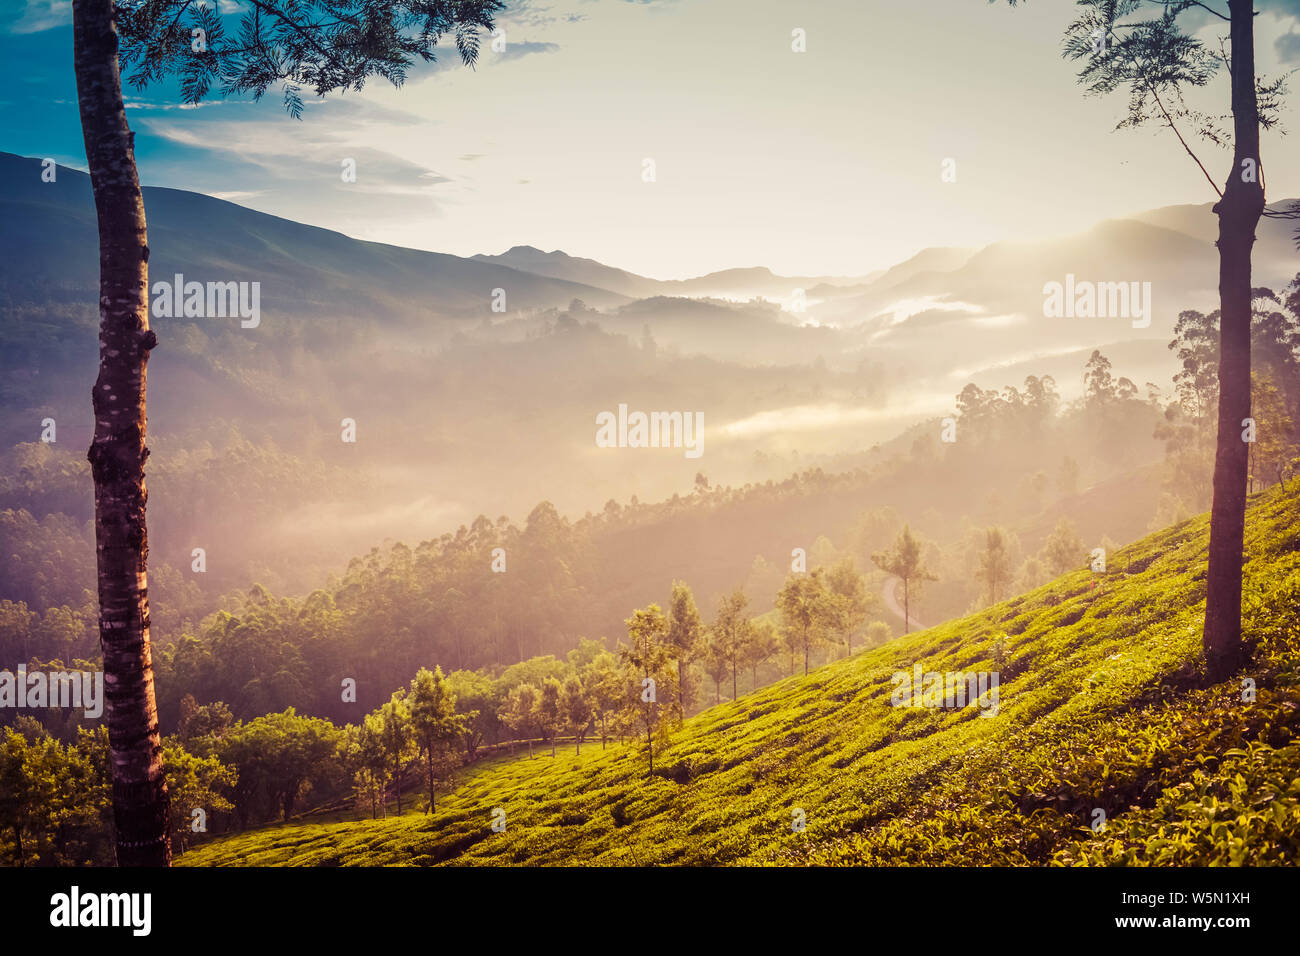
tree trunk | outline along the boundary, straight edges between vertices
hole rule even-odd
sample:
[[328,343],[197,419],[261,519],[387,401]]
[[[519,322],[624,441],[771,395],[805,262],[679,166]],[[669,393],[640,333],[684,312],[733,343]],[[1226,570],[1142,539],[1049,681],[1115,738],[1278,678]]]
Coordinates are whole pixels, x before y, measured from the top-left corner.
[[117,859],[120,866],[169,866],[172,857],[168,835],[168,803],[153,682],[147,578],[146,484],[146,363],[157,340],[148,323],[148,250],[144,209],[121,90],[113,0],[76,0],[74,7],[74,59],[80,117],[97,214],[100,257],[100,364],[92,398],[95,417],[94,437],[88,455],[94,480],[100,634],[106,690],[106,720],[110,743]]
[[432,745],[426,746],[427,759],[428,781],[430,801],[429,814],[436,810],[435,798],[434,777],[432,753]]
[[1248,444],[1241,440],[1242,420],[1250,415],[1251,255],[1255,229],[1265,204],[1258,168],[1255,183],[1242,182],[1244,160],[1250,159],[1259,167],[1259,126],[1255,87],[1252,9],[1251,0],[1230,0],[1231,25],[1232,107],[1234,122],[1234,159],[1223,197],[1214,209],[1219,218],[1220,316],[1219,402],[1203,642],[1209,683],[1217,683],[1234,674],[1242,664],[1241,603]]
[[904,602],[905,616],[904,614],[905,635],[909,634],[910,622],[910,598],[908,581],[905,577],[902,579],[904,587]]
[[679,721],[685,717],[685,702],[684,698],[685,688],[683,667],[684,667],[682,659],[678,657],[678,670],[679,684],[678,688],[679,694]]
[[394,776],[397,807],[397,814],[400,818],[401,812],[401,763],[399,757],[395,762],[395,771]]
[[737,699],[737,672],[736,663],[733,657],[732,666],[733,690],[733,701]]

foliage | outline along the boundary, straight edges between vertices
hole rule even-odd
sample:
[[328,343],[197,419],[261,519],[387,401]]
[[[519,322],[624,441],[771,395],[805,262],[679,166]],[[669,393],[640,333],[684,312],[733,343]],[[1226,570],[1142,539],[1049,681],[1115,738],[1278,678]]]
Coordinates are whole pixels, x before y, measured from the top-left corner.
[[[562,755],[542,766],[502,757],[474,764],[434,818],[284,827],[218,840],[186,855],[187,864],[671,864],[772,863],[970,865],[1113,863],[1280,864],[1295,860],[1299,807],[1295,737],[1300,703],[1300,538],[1295,524],[1300,492],[1275,487],[1254,497],[1248,517],[1246,632],[1256,650],[1247,672],[1259,689],[1254,701],[1244,700],[1240,680],[1196,690],[1208,522],[1204,515],[1118,550],[1104,576],[1079,568],[1028,594],[772,685],[689,718],[656,758],[656,773],[648,778],[636,747]],[[892,708],[890,674],[919,662],[934,671],[1000,668],[1001,706],[994,719],[979,719],[973,710]],[[505,807],[510,823],[503,833],[490,830],[490,809]],[[792,807],[806,811],[807,830],[795,833],[790,824]],[[1106,828],[1093,833],[1094,809],[1106,811]]]

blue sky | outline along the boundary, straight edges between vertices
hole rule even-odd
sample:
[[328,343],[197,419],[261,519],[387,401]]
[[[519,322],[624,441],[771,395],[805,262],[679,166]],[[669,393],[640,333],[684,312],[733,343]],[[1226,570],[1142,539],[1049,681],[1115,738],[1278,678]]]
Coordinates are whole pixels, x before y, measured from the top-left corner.
[[[787,274],[862,274],[930,245],[965,245],[1078,231],[1100,218],[1176,203],[1209,201],[1209,187],[1167,131],[1115,132],[1125,97],[1086,98],[1059,53],[1061,31],[1074,12],[1067,0],[1034,0],[1014,10],[978,0],[819,0],[802,3],[774,0],[530,0],[506,4],[506,52],[485,51],[477,71],[461,68],[448,53],[436,68],[416,67],[402,91],[376,81],[360,93],[311,102],[301,123],[286,117],[274,93],[260,103],[214,101],[197,109],[181,108],[174,86],[126,92],[142,181],[208,193],[265,211],[371,239],[466,255],[524,243],[586,256],[664,279],[759,263]],[[70,3],[61,0],[0,0],[7,26],[0,36],[0,64],[7,75],[0,101],[0,149],[85,168],[71,64]],[[1300,68],[1300,0],[1270,0],[1256,23],[1260,70],[1270,72]],[[1294,135],[1266,137],[1264,157],[1271,200],[1300,195],[1300,149]],[[1206,147],[1202,155],[1217,180],[1226,174],[1226,156]],[[1282,119],[1299,133],[1300,92],[1296,89]],[[357,161],[357,183],[341,182],[342,160]],[[956,159],[957,182],[940,181],[941,162]],[[1222,112],[1226,86],[1219,84],[1205,104]],[[790,49],[794,29],[806,31],[806,53]],[[655,162],[655,182],[642,179],[645,159]],[[1218,27],[1205,15],[1207,38]]]

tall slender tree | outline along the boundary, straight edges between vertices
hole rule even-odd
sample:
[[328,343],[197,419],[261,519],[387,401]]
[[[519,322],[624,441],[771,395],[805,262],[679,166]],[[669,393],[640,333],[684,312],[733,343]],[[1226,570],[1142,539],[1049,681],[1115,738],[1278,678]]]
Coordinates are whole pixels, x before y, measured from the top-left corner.
[[738,696],[737,671],[744,661],[752,630],[747,611],[748,601],[743,589],[737,588],[733,593],[724,597],[721,602],[712,629],[713,641],[717,652],[726,662],[732,679],[733,701]]
[[678,683],[677,718],[679,722],[684,718],[686,709],[690,704],[686,675],[686,668],[698,655],[704,628],[690,588],[684,582],[674,581],[672,591],[669,612],[668,644],[677,663]]
[[385,754],[392,762],[392,778],[395,788],[397,815],[401,815],[402,780],[408,763],[415,753],[415,740],[411,719],[410,702],[407,698],[407,688],[399,688],[379,710],[381,725],[381,739]]
[[113,804],[119,866],[169,866],[172,858],[167,829],[168,806],[152,668],[147,573],[146,485],[146,365],[158,337],[149,327],[147,303],[148,255],[145,214],[120,82],[114,0],[76,0],[74,7],[74,63],[82,128],[98,222],[100,258],[100,363],[92,398],[96,428],[88,454],[94,483],[100,633],[106,689],[106,713],[113,773]]
[[852,636],[876,607],[877,598],[867,590],[867,584],[851,557],[846,558],[829,569],[825,578],[830,606],[829,612],[831,630],[842,637],[846,645],[847,655],[852,655]]
[[979,553],[976,577],[981,582],[988,597],[989,604],[996,604],[1003,588],[1010,582],[1013,574],[1013,567],[1006,534],[1002,528],[990,527],[985,530],[983,549]]
[[620,647],[620,657],[628,677],[628,714],[645,728],[649,771],[654,772],[654,732],[664,726],[664,709],[658,698],[660,691],[672,680],[671,657],[667,644],[668,619],[656,603],[644,609],[638,609],[625,621],[630,644]]
[[[167,796],[153,682],[148,594],[145,462],[147,457],[146,366],[158,335],[149,327],[147,303],[149,249],[144,206],[122,91],[121,66],[135,67],[131,82],[142,87],[173,74],[180,76],[183,98],[197,104],[217,85],[221,94],[262,96],[273,83],[282,85],[286,110],[300,117],[304,86],[321,96],[335,90],[360,89],[368,77],[378,75],[400,86],[414,60],[432,61],[438,40],[451,33],[461,60],[471,65],[477,58],[479,29],[490,30],[502,0],[325,0],[306,6],[296,0],[252,0],[229,15],[205,0],[73,0],[73,58],[80,116],[98,222],[100,257],[100,365],[92,396],[96,427],[88,455],[94,483],[101,644],[107,689],[105,715],[110,738],[118,864],[125,866],[170,866]],[[231,17],[239,19],[235,30],[226,30]]]
[[429,813],[436,811],[435,770],[466,728],[467,716],[456,713],[457,698],[438,665],[432,673],[426,668],[420,668],[410,685],[409,704],[409,718],[413,733],[426,759],[427,780],[429,796]]
[[812,572],[791,574],[775,601],[783,623],[792,643],[792,649],[802,650],[805,675],[809,670],[809,659],[811,648],[825,642],[827,632],[835,626],[836,603],[826,584],[822,568],[816,568]]
[[920,542],[910,531],[910,526],[905,526],[890,549],[872,554],[872,560],[877,566],[902,580],[904,587],[904,615],[905,635],[910,629],[910,599],[925,580],[937,580],[936,576],[925,567],[922,558],[922,547]]
[[[1147,0],[1079,0],[1080,14],[1066,29],[1064,51],[1067,58],[1084,63],[1078,75],[1090,94],[1103,94],[1123,89],[1129,94],[1128,112],[1118,127],[1136,127],[1153,123],[1169,128],[1217,195],[1220,311],[1221,315],[1218,413],[1203,642],[1208,679],[1215,683],[1233,674],[1242,662],[1241,607],[1244,531],[1249,447],[1241,438],[1242,421],[1251,415],[1251,258],[1257,224],[1262,216],[1297,218],[1300,208],[1267,211],[1259,133],[1275,124],[1286,89],[1284,79],[1267,80],[1256,76],[1254,41],[1255,4],[1250,0]],[[1217,120],[1189,107],[1184,93],[1206,85],[1221,68],[1228,71],[1232,132],[1219,128]],[[1231,144],[1232,161],[1222,190],[1189,144],[1184,131],[1216,144]],[[1179,19],[1189,12],[1199,18],[1207,14],[1227,25],[1226,46],[1214,51],[1185,29]]]
[[511,688],[501,714],[503,721],[517,737],[522,734],[528,743],[530,760],[533,755],[533,740],[539,731],[537,716],[540,693],[535,685],[528,683],[523,683]]
[[538,721],[544,735],[552,745],[552,758],[556,755],[557,739],[566,722],[563,686],[557,678],[547,678],[541,685],[537,708]]
[[562,708],[565,725],[574,735],[575,755],[580,755],[580,745],[593,716],[592,695],[579,675],[570,675],[563,684]]

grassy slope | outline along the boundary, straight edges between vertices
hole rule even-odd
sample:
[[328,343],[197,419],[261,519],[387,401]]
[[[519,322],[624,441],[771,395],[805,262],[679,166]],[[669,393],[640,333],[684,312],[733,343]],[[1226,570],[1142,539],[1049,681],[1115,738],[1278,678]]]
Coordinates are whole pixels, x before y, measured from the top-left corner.
[[[1247,527],[1246,632],[1256,649],[1247,671],[1259,688],[1254,703],[1243,703],[1239,682],[1196,690],[1208,523],[1204,516],[1159,532],[1109,556],[1109,574],[1076,571],[1030,593],[709,709],[684,723],[648,777],[643,747],[586,745],[582,755],[501,758],[469,767],[456,791],[440,799],[438,813],[364,822],[272,827],[214,841],[185,856],[189,865],[512,864],[920,863],[1292,863],[1300,852],[1300,746],[1292,740],[1300,721],[1300,495],[1273,490],[1254,497]],[[890,707],[891,674],[920,660],[927,671],[992,670],[993,641],[1006,634],[999,715],[981,720],[975,710],[925,710]],[[498,805],[509,814],[505,833],[492,833],[489,814]],[[793,808],[807,814],[804,833],[791,829]],[[1099,835],[1089,828],[1099,807],[1109,822]]]

